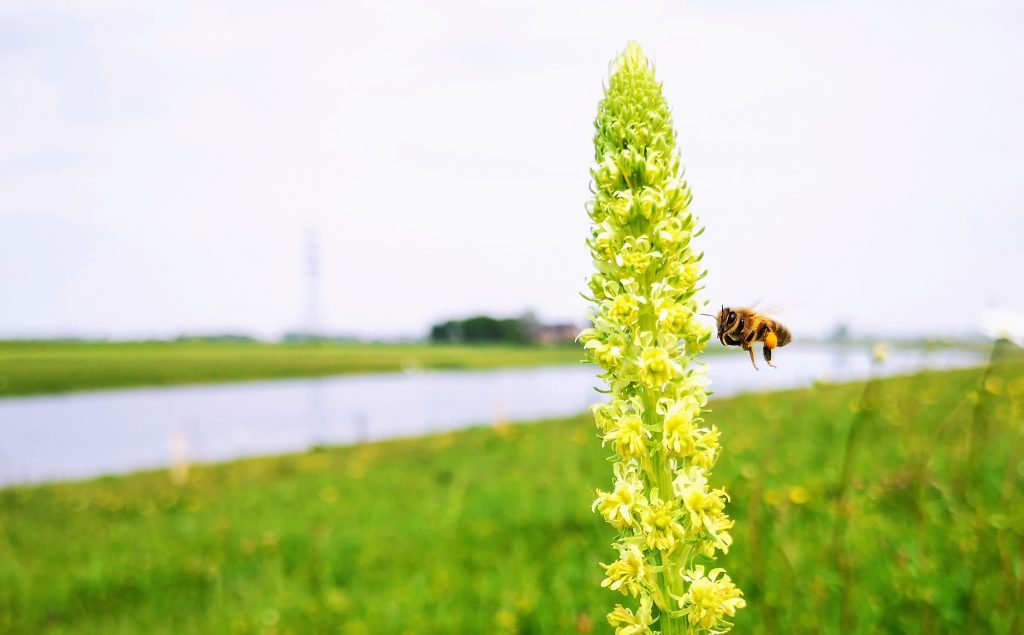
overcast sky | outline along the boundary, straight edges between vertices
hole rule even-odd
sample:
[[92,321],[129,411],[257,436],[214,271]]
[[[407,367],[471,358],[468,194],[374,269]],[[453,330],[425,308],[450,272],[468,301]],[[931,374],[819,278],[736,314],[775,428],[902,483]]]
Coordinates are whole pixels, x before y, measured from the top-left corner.
[[578,295],[591,268],[584,245],[594,115],[610,60],[633,38],[654,58],[671,104],[697,212],[708,229],[700,239],[709,271],[707,298],[715,305],[762,302],[799,333],[825,333],[841,321],[864,333],[972,332],[986,306],[1024,308],[1024,17],[1020,3],[954,2],[514,2],[146,2],[14,0],[0,4],[0,336],[79,334],[127,337],[228,330],[271,336],[307,323],[303,245],[308,226],[317,228],[321,252],[319,321],[326,330],[372,336],[421,335],[433,320],[479,312],[513,314],[532,308],[548,320],[582,320],[586,304]]

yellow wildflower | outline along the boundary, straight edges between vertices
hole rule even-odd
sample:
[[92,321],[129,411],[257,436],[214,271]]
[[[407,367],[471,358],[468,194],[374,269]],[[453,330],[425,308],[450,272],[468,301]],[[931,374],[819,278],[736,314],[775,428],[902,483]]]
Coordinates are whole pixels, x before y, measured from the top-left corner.
[[652,261],[662,255],[653,249],[649,239],[645,236],[637,237],[629,236],[624,239],[622,246],[615,258],[616,263],[620,266],[637,274],[643,274],[649,268]]
[[658,412],[664,416],[663,431],[663,445],[667,452],[683,457],[693,456],[697,452],[696,440],[697,430],[692,420],[699,416],[701,407],[697,400],[691,395],[685,395],[679,399],[674,401],[666,399],[659,401]]
[[[596,270],[587,283],[597,310],[593,326],[579,336],[589,360],[600,365],[611,400],[592,409],[604,443],[614,448],[614,485],[611,492],[598,491],[593,507],[618,532],[618,560],[604,566],[604,587],[637,597],[639,608],[631,609],[618,605],[607,617],[617,635],[651,635],[653,622],[665,633],[707,633],[708,614],[717,633],[729,626],[718,615],[728,616],[741,604],[729,598],[711,606],[709,590],[729,594],[718,569],[707,577],[693,569],[696,558],[714,556],[730,548],[732,522],[724,512],[725,491],[708,489],[708,472],[720,454],[718,428],[704,425],[701,413],[707,407],[707,372],[695,358],[712,337],[711,324],[693,318],[707,306],[698,296],[702,257],[691,241],[700,231],[696,218],[687,210],[692,197],[682,171],[671,114],[652,66],[634,42],[616,61],[595,121],[596,165],[592,168],[593,198],[585,208],[593,224],[588,242]],[[681,572],[692,571],[697,581],[682,610],[670,610],[671,591],[683,592]]]
[[648,635],[652,632],[649,627],[655,622],[652,614],[653,600],[649,597],[643,597],[640,601],[640,605],[635,613],[630,609],[624,607],[620,604],[616,604],[615,608],[608,616],[608,623],[615,628],[615,635]]
[[621,462],[615,466],[616,482],[613,491],[609,493],[598,490],[596,499],[593,506],[605,519],[611,525],[617,529],[622,529],[635,523],[634,515],[638,507],[646,505],[647,501],[645,496],[643,483],[629,472]]
[[686,616],[690,625],[700,628],[718,631],[726,630],[732,626],[724,617],[734,617],[736,609],[744,607],[747,603],[741,598],[742,593],[721,568],[712,569],[706,576],[703,565],[698,565],[684,575],[684,579],[690,584],[684,596],[673,596]]
[[688,515],[690,528],[697,532],[704,530],[713,535],[717,528],[716,521],[723,512],[728,496],[722,489],[709,490],[704,470],[698,467],[692,467],[679,473],[674,483],[676,493],[682,500],[684,508]]
[[599,403],[591,406],[591,410],[597,427],[604,433],[606,433],[613,428],[619,416],[619,409],[615,403]]
[[608,259],[613,259],[618,252],[619,248],[619,237],[614,231],[607,229],[603,229],[600,231],[596,231],[590,242],[590,245],[594,252],[600,254]]
[[674,250],[681,245],[685,245],[689,240],[690,236],[690,232],[685,229],[683,220],[678,217],[671,217],[664,220],[657,225],[654,230],[654,237],[660,249],[664,251]]
[[636,322],[640,303],[643,300],[632,294],[621,294],[616,296],[612,302],[608,312],[609,316],[623,324],[632,324]]
[[654,489],[651,496],[651,504],[642,511],[641,525],[644,531],[644,538],[648,547],[665,551],[672,551],[679,540],[685,536],[685,530],[677,520],[682,513],[674,500],[662,501],[658,498],[658,490]]
[[703,429],[697,432],[695,439],[695,450],[691,459],[693,465],[708,470],[712,468],[717,458],[720,447],[718,441],[720,433],[717,427],[713,426],[709,429]]
[[672,379],[679,371],[678,365],[673,362],[665,348],[655,347],[644,348],[641,354],[640,367],[640,377],[645,384],[651,387],[660,387]]
[[626,346],[625,338],[620,335],[613,335],[609,336],[603,331],[593,328],[583,330],[579,337],[584,343],[585,350],[591,351],[599,363],[607,370],[611,370],[618,366],[624,355]]
[[728,529],[732,528],[734,521],[730,519],[727,515],[723,513],[710,519],[708,524],[705,527],[706,533],[700,535],[698,542],[698,548],[700,553],[709,558],[714,558],[717,550],[726,555],[733,541]]
[[634,413],[623,417],[603,436],[604,440],[611,442],[616,453],[625,458],[641,458],[645,453],[645,440],[651,437],[651,432],[644,428],[643,420]]
[[665,298],[658,303],[657,312],[659,326],[671,333],[678,333],[682,332],[692,317],[692,313],[687,308],[673,300]]
[[614,591],[619,591],[624,595],[631,595],[635,596],[639,594],[647,575],[643,553],[636,544],[619,545],[620,559],[610,565],[601,564],[607,575],[600,585]]
[[700,270],[698,264],[692,261],[687,263],[680,268],[680,285],[685,288],[695,285],[700,276]]

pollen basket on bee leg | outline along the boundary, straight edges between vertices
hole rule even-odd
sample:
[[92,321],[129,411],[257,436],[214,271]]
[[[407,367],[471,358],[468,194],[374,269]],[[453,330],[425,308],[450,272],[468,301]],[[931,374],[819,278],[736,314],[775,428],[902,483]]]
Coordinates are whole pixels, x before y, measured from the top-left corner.
[[776,348],[778,344],[778,338],[774,332],[769,332],[765,337],[764,344],[767,348],[772,349]]

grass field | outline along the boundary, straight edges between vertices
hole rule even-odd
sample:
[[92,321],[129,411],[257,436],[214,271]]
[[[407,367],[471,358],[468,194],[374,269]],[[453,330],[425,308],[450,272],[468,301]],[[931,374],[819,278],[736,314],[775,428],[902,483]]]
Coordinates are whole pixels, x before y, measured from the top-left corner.
[[577,346],[527,347],[408,344],[288,344],[189,342],[36,342],[0,341],[0,397],[33,394],[126,387],[220,382],[394,371],[413,368],[434,369],[477,369],[578,363],[583,357]]
[[[594,488],[610,482],[610,468],[588,416],[533,424],[480,428],[425,438],[194,467],[186,484],[174,485],[166,471],[74,483],[0,490],[0,633],[609,633],[604,615],[621,596],[600,588],[600,561],[609,562],[610,529],[589,510]],[[1024,364],[1016,360],[993,368],[939,373],[713,401],[712,420],[722,428],[725,452],[713,478],[731,493],[735,546],[723,562],[750,602],[737,616],[735,633],[1020,633],[1024,608]]]

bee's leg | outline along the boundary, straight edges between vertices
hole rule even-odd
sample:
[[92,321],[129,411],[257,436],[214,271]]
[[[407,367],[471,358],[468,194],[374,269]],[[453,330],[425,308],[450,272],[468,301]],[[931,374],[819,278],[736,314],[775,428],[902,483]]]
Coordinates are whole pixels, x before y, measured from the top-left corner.
[[[771,349],[767,346],[763,346],[763,355],[768,365],[774,368],[778,368],[773,364],[771,362]],[[751,353],[752,355],[752,350]]]
[[755,361],[754,352],[752,346],[747,344],[743,344],[743,349],[747,351],[750,356],[751,362],[755,370],[760,370],[757,366]]
[[756,340],[758,335],[756,330],[751,330],[745,334],[744,341],[744,345],[749,347],[753,345]]

